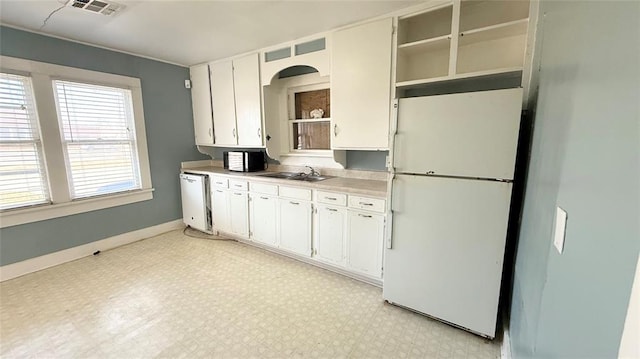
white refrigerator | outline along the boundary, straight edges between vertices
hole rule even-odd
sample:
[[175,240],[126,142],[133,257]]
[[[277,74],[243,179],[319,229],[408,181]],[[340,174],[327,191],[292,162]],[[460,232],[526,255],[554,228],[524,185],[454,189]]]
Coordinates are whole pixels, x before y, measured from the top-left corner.
[[489,338],[495,337],[499,295],[521,112],[522,89],[511,89],[400,99],[397,106],[397,122],[392,151],[391,230],[386,242],[383,293],[384,299],[396,305],[403,306]]

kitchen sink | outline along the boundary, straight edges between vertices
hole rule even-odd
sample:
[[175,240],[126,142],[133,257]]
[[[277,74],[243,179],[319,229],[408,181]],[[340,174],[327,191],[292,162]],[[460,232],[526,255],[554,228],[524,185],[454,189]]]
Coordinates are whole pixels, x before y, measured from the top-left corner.
[[289,179],[293,177],[300,176],[300,173],[294,172],[274,172],[276,173],[272,173],[262,174],[258,176],[265,177],[274,178],[285,179]]
[[305,173],[289,172],[277,172],[275,173],[269,173],[260,175],[258,176],[265,177],[283,179],[301,181],[312,182],[316,182],[328,179],[333,177],[327,176],[310,175]]

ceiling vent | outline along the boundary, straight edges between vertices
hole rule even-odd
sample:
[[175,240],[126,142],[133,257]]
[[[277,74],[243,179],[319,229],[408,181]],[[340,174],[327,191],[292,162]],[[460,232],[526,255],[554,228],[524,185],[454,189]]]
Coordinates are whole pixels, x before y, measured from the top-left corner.
[[118,4],[113,2],[109,2],[98,0],[72,0],[68,2],[68,6],[86,10],[94,13],[98,13],[109,16],[114,14],[120,11],[124,8],[124,5]]

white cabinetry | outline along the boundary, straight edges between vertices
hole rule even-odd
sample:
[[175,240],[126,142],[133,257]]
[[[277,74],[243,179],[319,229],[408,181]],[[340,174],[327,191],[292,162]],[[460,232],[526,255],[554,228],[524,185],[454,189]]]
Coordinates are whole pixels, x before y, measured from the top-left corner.
[[280,192],[281,196],[291,195],[291,198],[281,198],[278,200],[280,237],[280,248],[286,250],[308,257],[311,256],[312,222],[312,203],[304,199],[311,197],[311,190],[298,188],[280,187]]
[[382,277],[382,258],[384,223],[384,216],[380,214],[350,209],[348,212],[347,234],[348,252],[348,257],[347,264],[348,268],[357,272],[378,278]]
[[244,237],[249,237],[249,220],[248,197],[248,193],[244,191],[236,191],[230,190],[229,201],[230,227],[232,233]]
[[251,182],[250,185],[250,236],[252,240],[274,247],[278,246],[278,235],[277,231],[278,217],[277,211],[278,209],[278,198],[277,200],[278,189],[277,185],[264,184]]
[[253,146],[258,147],[263,145],[262,134],[261,100],[260,89],[259,58],[257,53],[240,58],[210,63],[211,89],[213,120],[215,136],[215,144],[223,146]]
[[237,145],[236,128],[236,119],[233,78],[233,65],[231,60],[226,61],[210,63],[211,79],[211,93],[213,113],[213,119],[215,135],[215,145]]
[[247,186],[246,181],[239,181],[229,180],[223,177],[212,176],[212,208],[213,226],[214,230],[237,235],[246,238],[249,234],[249,215]]
[[213,187],[211,191],[212,191],[212,215],[213,229],[217,231],[230,232],[231,225],[230,224],[228,202],[229,195],[229,191],[225,189]]
[[391,95],[392,19],[388,18],[339,31],[333,34],[331,80],[332,144],[333,149],[387,149]]
[[452,2],[420,13],[402,16],[398,19],[396,73],[396,84],[398,88],[462,78],[523,71],[529,24],[529,14],[530,2],[526,0],[520,1],[497,0],[493,1],[456,0]]
[[212,110],[209,76],[209,68],[207,64],[200,64],[202,65],[191,66],[190,72],[192,104],[194,123],[195,141],[196,145],[214,145]]
[[316,254],[317,258],[324,261],[341,266],[345,266],[346,251],[345,244],[346,224],[347,212],[346,208],[342,207],[324,204],[318,204],[318,232]]

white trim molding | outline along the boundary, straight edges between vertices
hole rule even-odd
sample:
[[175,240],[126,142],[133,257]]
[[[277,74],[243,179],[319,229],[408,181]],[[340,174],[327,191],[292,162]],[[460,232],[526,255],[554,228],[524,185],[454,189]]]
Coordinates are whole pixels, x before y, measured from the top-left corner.
[[120,193],[68,202],[53,204],[49,204],[31,207],[5,211],[0,213],[0,228],[10,227],[17,225],[39,221],[82,213],[153,199],[153,189],[147,189]]
[[118,235],[45,255],[6,265],[0,267],[0,282],[16,278],[31,273],[85,257],[89,256],[98,251],[104,251],[162,234],[171,231],[185,227],[181,218],[176,220]]
[[510,336],[508,327],[508,323],[505,322],[503,325],[504,329],[503,331],[503,335],[501,347],[501,359],[511,359],[512,357],[511,347],[510,342]]
[[618,358],[623,359],[627,359],[640,358],[640,255],[637,261],[635,275],[629,302],[625,321],[618,354]]

